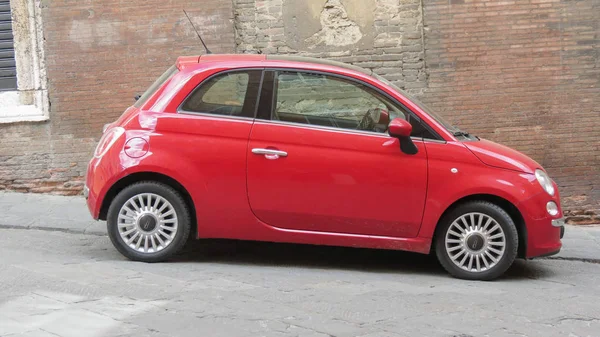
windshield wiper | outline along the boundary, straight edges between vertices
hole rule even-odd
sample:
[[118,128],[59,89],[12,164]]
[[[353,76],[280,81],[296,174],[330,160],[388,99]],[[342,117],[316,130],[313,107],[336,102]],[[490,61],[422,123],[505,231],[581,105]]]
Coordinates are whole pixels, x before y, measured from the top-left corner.
[[472,138],[476,138],[474,139],[480,140],[480,138],[478,136],[472,135],[470,133],[463,131],[459,129],[453,132],[453,135],[459,137]]
[[453,132],[453,135],[456,136],[461,136],[469,138],[470,136],[471,135],[467,132],[460,130]]

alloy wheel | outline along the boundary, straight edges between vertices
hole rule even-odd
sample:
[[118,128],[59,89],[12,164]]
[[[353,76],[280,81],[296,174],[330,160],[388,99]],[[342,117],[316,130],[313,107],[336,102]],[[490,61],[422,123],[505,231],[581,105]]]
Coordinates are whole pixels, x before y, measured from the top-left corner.
[[178,219],[175,209],[172,204],[160,195],[152,193],[142,193],[134,196],[127,200],[120,209],[118,215],[117,229],[121,239],[130,248],[140,253],[156,253],[168,247],[173,241],[178,230]]
[[478,273],[489,270],[498,264],[504,255],[506,247],[506,236],[502,227],[496,220],[485,214],[477,212],[462,215],[453,221],[446,232],[444,241],[446,252],[454,264],[465,271]]

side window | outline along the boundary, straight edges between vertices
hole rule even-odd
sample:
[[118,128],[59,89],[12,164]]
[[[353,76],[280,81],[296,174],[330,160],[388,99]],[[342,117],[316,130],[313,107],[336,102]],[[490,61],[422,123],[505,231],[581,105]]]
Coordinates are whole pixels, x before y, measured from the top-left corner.
[[208,113],[211,114],[253,118],[256,106],[262,70],[252,70],[248,71],[229,72],[215,76],[201,83],[186,99],[179,110],[186,112]]
[[351,81],[327,75],[296,72],[279,72],[275,79],[275,85],[276,99],[272,119],[290,122],[325,126],[348,129],[379,132],[386,132],[390,120],[397,117],[406,118],[404,113],[383,96],[367,87]]
[[438,139],[440,138],[436,136],[423,124],[425,123],[421,121],[412,115],[410,115],[408,120],[412,126],[412,129],[411,136],[414,137],[422,138],[427,139]]

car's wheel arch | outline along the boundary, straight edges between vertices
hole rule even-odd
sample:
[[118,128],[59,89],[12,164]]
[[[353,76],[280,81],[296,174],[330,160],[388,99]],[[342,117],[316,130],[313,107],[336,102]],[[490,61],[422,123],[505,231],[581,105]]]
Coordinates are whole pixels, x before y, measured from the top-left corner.
[[183,198],[190,211],[192,227],[192,235],[196,235],[196,211],[194,202],[190,194],[184,185],[177,180],[165,174],[152,171],[141,171],[139,172],[133,172],[122,177],[113,184],[111,186],[105,194],[101,205],[99,216],[99,220],[106,220],[107,218],[108,210],[112,202],[119,192],[128,186],[143,181],[154,181],[162,183],[176,190]]
[[445,215],[460,205],[473,201],[486,201],[494,204],[500,207],[509,214],[517,229],[519,246],[518,249],[518,257],[523,258],[526,256],[527,242],[527,230],[523,216],[518,208],[511,201],[499,196],[491,194],[470,194],[462,197],[450,204],[438,218],[432,242],[435,242],[438,234],[441,222]]

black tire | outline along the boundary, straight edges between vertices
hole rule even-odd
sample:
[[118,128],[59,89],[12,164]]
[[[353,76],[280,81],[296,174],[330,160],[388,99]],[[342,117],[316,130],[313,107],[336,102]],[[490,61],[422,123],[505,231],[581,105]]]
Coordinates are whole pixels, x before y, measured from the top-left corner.
[[[112,201],[107,214],[107,228],[108,234],[113,244],[118,251],[126,257],[134,261],[151,262],[159,262],[167,260],[178,253],[184,246],[189,236],[191,228],[191,219],[190,212],[186,203],[181,195],[174,189],[167,185],[158,182],[150,181],[145,181],[133,184],[123,189]],[[122,207],[131,197],[143,193],[152,193],[160,196],[165,199],[173,206],[177,219],[177,230],[171,242],[164,249],[151,253],[145,253],[139,252],[128,246],[121,237],[118,227],[118,221],[119,213]]]
[[[504,274],[514,261],[517,255],[518,247],[518,233],[515,225],[512,219],[506,211],[497,205],[490,202],[482,201],[471,201],[458,206],[445,215],[441,220],[435,238],[435,250],[437,258],[446,271],[456,278],[471,280],[493,280]],[[496,221],[504,232],[505,242],[504,252],[499,258],[498,262],[487,270],[477,271],[472,271],[463,269],[452,261],[449,255],[448,249],[445,240],[447,233],[453,222],[462,216],[471,213],[480,213],[489,217]],[[461,259],[467,254],[460,255]]]

